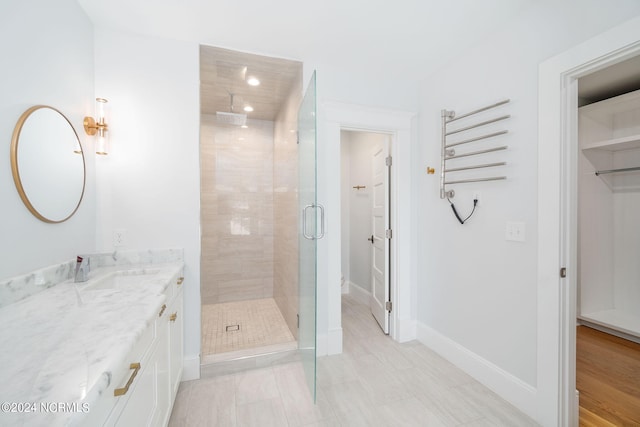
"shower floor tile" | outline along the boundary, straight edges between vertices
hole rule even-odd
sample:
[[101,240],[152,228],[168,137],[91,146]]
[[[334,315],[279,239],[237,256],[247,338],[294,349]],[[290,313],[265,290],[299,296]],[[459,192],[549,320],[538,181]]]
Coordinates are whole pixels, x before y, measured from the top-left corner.
[[273,298],[202,305],[202,357],[209,355],[292,342],[295,340]]

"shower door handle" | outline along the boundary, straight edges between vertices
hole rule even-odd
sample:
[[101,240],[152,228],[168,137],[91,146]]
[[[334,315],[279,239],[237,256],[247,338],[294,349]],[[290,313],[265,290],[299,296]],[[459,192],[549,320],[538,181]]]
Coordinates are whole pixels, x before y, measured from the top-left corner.
[[324,237],[325,233],[324,223],[325,221],[324,209],[323,205],[317,203],[316,207],[320,209],[320,235],[319,235],[314,238],[318,239],[322,239]]
[[307,210],[314,207],[314,205],[307,205],[303,208],[302,217],[302,229],[304,238],[308,240],[312,240],[315,238],[311,235],[307,233]]
[[[323,238],[325,234],[324,221],[324,207],[319,204],[311,204],[307,205],[303,208],[302,217],[302,229],[304,238],[308,240],[318,240]],[[308,234],[307,231],[307,210],[311,208],[315,209],[318,208],[320,209],[320,234],[316,235]]]

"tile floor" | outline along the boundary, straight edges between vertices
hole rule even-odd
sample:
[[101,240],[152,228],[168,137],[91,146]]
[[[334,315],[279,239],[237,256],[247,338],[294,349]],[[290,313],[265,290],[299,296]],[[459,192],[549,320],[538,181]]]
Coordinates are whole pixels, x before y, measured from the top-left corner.
[[343,296],[343,311],[344,354],[319,358],[317,369],[318,392],[317,405],[311,404],[301,367],[297,362],[182,383],[177,396],[169,426],[407,426],[492,426],[537,426],[535,422],[448,362],[418,342],[399,344],[382,334],[366,306],[356,302],[348,296]]
[[[295,341],[278,307],[272,298],[213,304],[202,305],[202,353],[203,357],[214,354],[242,350],[249,348],[269,346],[275,344],[290,343]],[[239,325],[239,330],[235,329],[234,325]]]

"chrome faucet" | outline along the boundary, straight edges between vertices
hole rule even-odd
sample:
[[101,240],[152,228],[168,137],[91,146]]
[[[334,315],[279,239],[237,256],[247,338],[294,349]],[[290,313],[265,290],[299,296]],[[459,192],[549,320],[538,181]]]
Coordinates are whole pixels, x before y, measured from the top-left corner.
[[86,257],[77,256],[77,261],[76,265],[74,278],[74,282],[83,282],[87,281],[90,269],[90,258]]

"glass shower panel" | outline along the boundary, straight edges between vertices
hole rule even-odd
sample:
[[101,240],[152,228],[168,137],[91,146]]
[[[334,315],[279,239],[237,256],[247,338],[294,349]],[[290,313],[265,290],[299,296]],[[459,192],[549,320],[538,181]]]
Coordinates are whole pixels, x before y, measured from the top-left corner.
[[299,141],[298,154],[299,179],[298,188],[298,201],[300,217],[298,230],[299,250],[299,320],[298,343],[306,378],[312,397],[315,403],[316,387],[316,270],[317,239],[321,237],[317,233],[317,224],[318,208],[316,196],[316,75],[314,71],[298,112],[298,137]]

